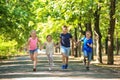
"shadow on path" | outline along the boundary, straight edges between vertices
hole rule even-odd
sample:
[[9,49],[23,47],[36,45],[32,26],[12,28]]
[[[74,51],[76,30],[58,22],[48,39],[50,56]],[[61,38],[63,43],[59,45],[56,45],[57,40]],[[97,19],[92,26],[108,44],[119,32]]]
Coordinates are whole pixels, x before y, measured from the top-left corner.
[[38,79],[45,80],[66,80],[64,79],[69,80],[67,79],[72,80],[84,79],[89,80],[89,79],[94,80],[99,80],[104,79],[104,80],[108,79],[113,80],[111,79],[116,80],[114,79],[119,80],[120,80],[120,76],[119,73],[112,71],[108,69],[104,69],[100,67],[97,67],[93,65],[91,65],[90,71],[86,71],[84,65],[78,60],[74,60],[72,57],[70,60],[69,68],[66,70],[62,70],[61,67],[62,63],[61,59],[61,55],[54,55],[54,59],[55,65],[51,71],[48,70],[48,64],[47,60],[46,55],[39,55],[38,60],[37,72],[32,72],[32,63],[28,56],[17,57],[8,61],[4,61],[3,63],[0,63],[0,80],[23,80],[21,79],[30,80]]

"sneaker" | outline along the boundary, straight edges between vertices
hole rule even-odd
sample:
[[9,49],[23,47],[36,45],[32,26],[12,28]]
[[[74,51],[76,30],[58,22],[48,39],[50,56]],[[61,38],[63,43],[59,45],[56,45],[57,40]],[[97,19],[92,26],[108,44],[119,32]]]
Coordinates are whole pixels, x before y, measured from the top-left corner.
[[89,70],[89,67],[86,67],[86,70]]
[[65,69],[65,65],[62,65],[62,69]]
[[36,68],[33,68],[33,71],[36,72]]
[[68,68],[68,64],[66,64],[65,67],[66,70]]
[[52,70],[50,67],[49,70]]

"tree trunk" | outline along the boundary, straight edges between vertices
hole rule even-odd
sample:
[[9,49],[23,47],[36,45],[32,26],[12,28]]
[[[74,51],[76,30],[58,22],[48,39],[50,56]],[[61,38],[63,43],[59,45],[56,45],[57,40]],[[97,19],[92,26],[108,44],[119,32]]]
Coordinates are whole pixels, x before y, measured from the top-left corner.
[[[81,32],[82,35],[84,35],[84,32],[82,28],[81,23],[78,23],[78,30],[79,28],[78,32]],[[79,43],[78,48],[79,57],[81,57],[82,50],[81,49],[81,43]],[[81,16],[80,19],[81,21]],[[80,36],[79,35],[79,37],[80,37]]]
[[116,55],[120,54],[119,53],[119,38],[117,36],[116,41]]
[[[75,57],[78,57],[78,46],[76,46],[75,49]],[[77,28],[75,28],[75,41],[77,41]]]
[[119,43],[118,32],[116,32],[116,55],[120,54],[119,53]]
[[114,44],[114,37],[113,39],[114,35],[115,23],[115,17],[114,19],[115,12],[115,8],[116,0],[111,0],[110,3],[110,26],[108,30],[108,51],[107,55],[108,53],[108,58],[107,63],[111,65],[114,64],[114,58],[113,54],[114,46],[113,48]]
[[87,23],[85,23],[86,31],[91,31],[92,32],[91,24],[91,20]]
[[101,9],[101,8],[98,4],[97,8],[98,7],[96,11],[95,12],[95,16],[94,14],[95,18],[94,21],[95,19],[95,23],[94,26],[95,24],[94,31],[95,29],[95,34],[96,46],[96,50],[95,48],[97,56],[97,61],[100,63],[102,63],[102,59],[101,46],[101,40],[102,36],[101,35],[99,26],[100,14],[99,13]]
[[108,51],[107,53],[108,49],[108,37],[106,37],[105,42],[105,53],[107,56]]
[[74,41],[72,39],[71,46],[72,44],[71,49],[71,54],[69,55],[74,56]]

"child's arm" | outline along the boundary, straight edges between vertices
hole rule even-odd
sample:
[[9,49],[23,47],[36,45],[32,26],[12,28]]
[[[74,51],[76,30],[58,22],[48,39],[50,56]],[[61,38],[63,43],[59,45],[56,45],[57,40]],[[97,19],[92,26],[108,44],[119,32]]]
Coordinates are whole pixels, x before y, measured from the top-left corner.
[[92,42],[91,44],[87,43],[88,46],[92,48],[93,46]]
[[37,38],[39,43],[41,43],[41,40]]
[[89,43],[87,43],[88,46],[92,48],[93,46],[93,40],[91,39]]
[[46,41],[41,47],[40,49],[43,49],[46,45]]
[[84,41],[85,37],[81,38],[76,44],[76,45],[79,44],[79,43]]
[[80,40],[74,43],[76,43],[76,47],[82,40],[80,39]]
[[38,44],[41,50],[41,41],[37,36]]

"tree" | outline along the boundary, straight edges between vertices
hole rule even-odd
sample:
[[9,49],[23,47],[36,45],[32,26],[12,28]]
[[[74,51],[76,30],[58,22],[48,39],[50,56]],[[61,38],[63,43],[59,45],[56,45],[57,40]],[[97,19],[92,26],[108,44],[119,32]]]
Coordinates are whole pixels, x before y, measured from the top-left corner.
[[96,48],[97,60],[99,63],[102,63],[102,59],[101,46],[101,39],[102,37],[100,31],[99,25],[100,21],[99,23],[100,19],[100,14],[101,6],[99,2],[97,5],[97,6],[96,10],[94,14],[94,27],[95,25],[94,29],[95,39],[96,44]]
[[114,36],[115,22],[115,10],[116,0],[110,0],[110,25],[108,31],[108,49],[107,53],[108,51],[107,55],[108,53],[108,58],[107,63],[110,64],[114,64],[113,49],[114,51]]

